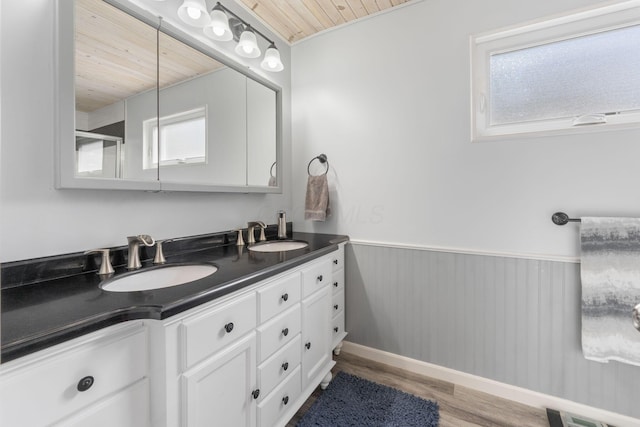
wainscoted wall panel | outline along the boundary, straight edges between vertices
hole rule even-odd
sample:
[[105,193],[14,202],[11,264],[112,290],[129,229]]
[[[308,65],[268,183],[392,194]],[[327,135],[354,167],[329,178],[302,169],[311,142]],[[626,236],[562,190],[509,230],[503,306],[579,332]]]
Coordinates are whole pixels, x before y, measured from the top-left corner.
[[601,364],[583,359],[580,343],[580,287],[579,264],[574,263],[394,248],[354,242],[347,247],[346,327],[349,332],[349,341],[446,367],[630,416],[640,418],[640,368],[615,362]]

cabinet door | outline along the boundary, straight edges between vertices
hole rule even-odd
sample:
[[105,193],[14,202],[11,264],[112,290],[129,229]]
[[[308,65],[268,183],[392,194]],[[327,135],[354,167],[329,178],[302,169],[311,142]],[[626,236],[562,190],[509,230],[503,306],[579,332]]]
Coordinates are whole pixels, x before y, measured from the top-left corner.
[[331,361],[330,349],[331,333],[331,291],[330,287],[326,286],[303,301],[303,354],[302,359],[303,389],[305,389],[312,379],[318,376],[322,370]]
[[219,426],[248,427],[255,426],[257,392],[254,399],[254,394],[256,383],[256,334],[252,331],[249,335],[185,373],[182,380],[183,397],[182,401],[183,425],[190,427]]

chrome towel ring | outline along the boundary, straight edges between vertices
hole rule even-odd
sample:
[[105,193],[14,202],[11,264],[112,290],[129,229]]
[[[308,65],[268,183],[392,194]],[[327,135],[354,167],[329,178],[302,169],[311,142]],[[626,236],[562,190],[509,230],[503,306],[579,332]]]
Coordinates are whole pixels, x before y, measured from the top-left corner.
[[317,156],[313,158],[312,158],[308,164],[307,170],[309,175],[311,176],[310,167],[313,161],[317,159],[321,164],[325,164],[326,169],[324,173],[319,176],[328,174],[329,167],[329,163],[325,154],[321,154]]
[[274,178],[276,177],[273,172],[273,169],[277,162],[273,162],[273,163],[270,168],[270,175],[273,179]]

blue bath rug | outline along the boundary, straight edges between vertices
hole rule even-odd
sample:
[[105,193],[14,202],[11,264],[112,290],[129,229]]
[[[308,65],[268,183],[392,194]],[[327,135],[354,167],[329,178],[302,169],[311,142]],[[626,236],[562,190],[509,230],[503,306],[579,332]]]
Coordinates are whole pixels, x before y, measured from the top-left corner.
[[346,426],[379,427],[437,427],[439,420],[439,409],[437,403],[419,398],[410,394],[357,377],[340,371],[327,388],[320,396],[299,422],[296,427],[341,427]]

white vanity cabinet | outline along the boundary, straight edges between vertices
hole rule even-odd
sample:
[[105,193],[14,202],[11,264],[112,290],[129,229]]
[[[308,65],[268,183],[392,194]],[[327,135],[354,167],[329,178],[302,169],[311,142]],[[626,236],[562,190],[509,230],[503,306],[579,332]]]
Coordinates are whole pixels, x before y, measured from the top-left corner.
[[341,318],[344,329],[343,310],[335,313],[332,304],[343,304],[343,244],[338,250],[164,320],[137,320],[116,325],[0,365],[0,426],[198,427],[202,426],[271,427],[285,426],[318,385],[325,388],[331,379],[332,353],[337,337],[331,330]]
[[0,365],[0,426],[121,426],[142,427],[150,425],[147,332],[142,320],[107,328],[4,364]]
[[332,359],[332,311],[334,271],[333,262],[338,256],[340,265],[343,261],[342,252],[333,252],[276,276],[228,295],[157,324],[152,335],[152,346],[158,352],[164,349],[163,361],[156,364],[160,369],[164,365],[165,391],[154,395],[153,425],[174,427],[225,426],[260,427],[284,426],[319,384],[326,388],[331,378],[330,370],[336,364]]
[[345,283],[344,260],[344,245],[340,245],[339,250],[333,253],[331,257],[332,273],[331,287],[332,291],[332,297],[331,310],[332,316],[331,325],[332,342],[331,347],[333,348],[334,354],[338,355],[342,347],[342,342],[347,334],[345,328]]

